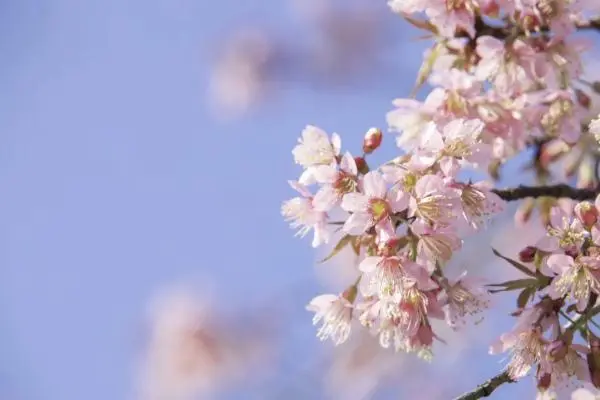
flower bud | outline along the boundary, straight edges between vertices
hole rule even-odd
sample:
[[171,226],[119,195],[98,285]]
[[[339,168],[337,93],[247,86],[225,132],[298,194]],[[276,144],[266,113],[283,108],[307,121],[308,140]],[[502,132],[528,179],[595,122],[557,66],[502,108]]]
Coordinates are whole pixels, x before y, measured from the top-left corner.
[[591,203],[587,201],[584,201],[579,203],[574,207],[574,211],[576,216],[582,223],[588,229],[595,225],[598,220],[598,215],[599,213],[597,208]]
[[365,159],[362,157],[355,157],[354,160],[356,164],[357,168],[357,169],[361,174],[365,174],[369,172],[369,168],[367,164]]
[[551,374],[549,373],[545,373],[540,376],[537,377],[537,389],[542,392],[547,390],[550,387],[551,383]]
[[500,9],[498,5],[495,1],[491,1],[493,2],[489,2],[481,7],[481,11],[483,15],[485,15],[489,17],[496,18],[498,17],[500,13]]
[[541,23],[540,19],[536,16],[532,14],[527,14],[529,15],[524,15],[521,19],[522,26],[525,31],[529,31],[529,32],[537,30],[541,25]]
[[342,297],[346,299],[349,303],[354,303],[355,300],[357,296],[358,290],[357,285],[353,285],[348,288],[342,293]]
[[537,248],[533,246],[527,246],[519,252],[519,260],[522,262],[528,262],[526,263],[532,262],[535,260],[535,256],[537,252]]
[[583,91],[579,89],[576,89],[575,92],[578,103],[583,107],[587,109],[589,109],[591,105],[591,98]]
[[371,128],[366,132],[363,142],[363,149],[364,153],[369,154],[371,153],[379,147],[382,141],[383,135],[381,130],[377,128]]

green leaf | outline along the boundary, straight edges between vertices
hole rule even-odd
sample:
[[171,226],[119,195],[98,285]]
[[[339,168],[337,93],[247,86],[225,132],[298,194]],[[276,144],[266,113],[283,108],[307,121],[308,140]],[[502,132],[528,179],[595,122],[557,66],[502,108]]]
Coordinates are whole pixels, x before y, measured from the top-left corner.
[[436,26],[430,22],[425,20],[419,20],[414,18],[408,14],[404,13],[402,13],[402,17],[408,22],[415,27],[419,29],[426,30],[432,33],[437,35],[438,32]]
[[436,43],[431,50],[430,54],[428,56],[423,62],[419,71],[418,74],[417,80],[413,89],[411,92],[411,97],[415,97],[418,91],[423,85],[429,77],[433,69],[434,65],[436,61],[439,57],[441,53],[442,48],[444,47],[444,43]]
[[355,236],[347,234],[348,235],[343,236],[333,249],[331,253],[326,257],[320,261],[319,262],[319,263],[323,263],[329,260],[339,253],[342,250],[349,244],[350,244],[353,239]]
[[358,236],[355,237],[354,236],[351,242],[351,245],[354,252],[357,256],[360,255],[361,243],[361,238]]
[[529,278],[522,279],[506,281],[501,283],[493,284],[489,284],[485,286],[501,287],[505,287],[509,289],[517,289],[531,287],[536,287],[539,285],[539,281],[537,279]]
[[535,292],[535,288],[529,287],[527,288],[526,288],[522,291],[521,292],[517,298],[517,307],[520,309],[525,308],[528,302],[531,297]]
[[496,250],[492,248],[493,253],[498,257],[503,259],[508,262],[514,267],[523,273],[529,276],[533,277],[535,276],[534,272],[533,272],[524,265],[519,263],[516,261],[506,257],[501,254]]

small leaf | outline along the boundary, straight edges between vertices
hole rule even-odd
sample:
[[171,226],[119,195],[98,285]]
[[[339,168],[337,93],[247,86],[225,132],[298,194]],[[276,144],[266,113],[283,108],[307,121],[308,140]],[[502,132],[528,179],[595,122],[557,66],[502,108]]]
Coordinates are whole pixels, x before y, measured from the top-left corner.
[[336,255],[351,242],[354,237],[355,236],[351,235],[347,234],[348,235],[343,236],[333,249],[331,253],[326,257],[320,261],[319,262],[319,263],[323,263],[329,260],[335,256]]
[[358,236],[357,236],[352,239],[351,244],[353,250],[356,255],[358,256],[360,255],[361,243],[361,238]]
[[497,284],[489,284],[485,286],[504,287],[508,290],[512,290],[531,287],[536,288],[539,286],[539,281],[536,279],[525,278],[527,279],[512,280]]
[[435,44],[427,57],[423,62],[419,71],[416,83],[411,93],[411,97],[415,97],[417,92],[423,85],[429,77],[433,69],[434,65],[436,61],[439,57],[444,44],[440,42]]
[[402,17],[408,22],[412,25],[419,29],[427,30],[428,31],[436,35],[437,35],[438,32],[436,26],[431,23],[431,22],[423,20],[419,20],[414,18],[408,14],[402,13]]
[[531,270],[524,265],[519,263],[516,261],[511,259],[504,256],[494,249],[492,248],[493,253],[498,257],[503,259],[508,262],[514,267],[526,275],[534,277],[535,275]]
[[535,288],[529,287],[527,288],[526,288],[522,291],[521,292],[517,298],[517,307],[521,309],[525,307],[531,297],[535,292]]

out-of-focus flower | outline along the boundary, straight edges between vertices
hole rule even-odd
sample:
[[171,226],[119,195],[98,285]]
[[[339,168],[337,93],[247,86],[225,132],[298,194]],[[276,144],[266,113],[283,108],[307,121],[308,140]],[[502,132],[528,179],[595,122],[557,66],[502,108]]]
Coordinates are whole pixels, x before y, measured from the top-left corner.
[[195,298],[188,291],[174,291],[159,298],[152,310],[152,326],[141,380],[141,400],[187,400],[199,395],[209,399],[223,383],[240,377],[249,365],[259,360],[263,349],[252,335],[242,336],[241,332],[234,329],[229,329],[217,319],[211,304],[207,301]]
[[256,102],[263,98],[268,90],[267,78],[277,50],[273,41],[263,32],[259,30],[240,30],[222,46],[223,50],[214,67],[209,87],[209,96],[216,110],[229,114],[239,114],[245,112]]

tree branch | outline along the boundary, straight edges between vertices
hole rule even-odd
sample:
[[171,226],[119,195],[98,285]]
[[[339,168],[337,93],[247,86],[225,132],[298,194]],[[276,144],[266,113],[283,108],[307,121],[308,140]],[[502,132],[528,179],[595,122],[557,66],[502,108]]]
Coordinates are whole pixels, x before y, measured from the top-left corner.
[[516,382],[511,379],[507,371],[504,371],[480,385],[475,389],[460,396],[453,400],[474,400],[489,396],[500,386],[505,383],[511,383]]
[[543,197],[568,198],[579,201],[590,200],[594,200],[600,192],[598,190],[590,189],[578,189],[565,184],[557,184],[559,185],[541,186],[527,186],[521,185],[515,188],[500,190],[502,189],[493,189],[492,192],[496,194],[505,201],[513,201],[532,197],[534,198]]
[[[510,27],[505,27],[491,26],[485,23],[482,18],[477,18],[475,21],[476,38],[482,36],[491,36],[501,40],[505,39],[516,34],[524,34],[526,33],[520,30],[516,31]],[[581,31],[592,30],[600,31],[600,18],[595,18],[583,23],[580,23],[576,25],[577,30]],[[457,33],[457,37],[469,38],[468,32],[461,31]],[[550,29],[546,26],[541,28],[541,32],[546,32]]]

